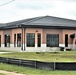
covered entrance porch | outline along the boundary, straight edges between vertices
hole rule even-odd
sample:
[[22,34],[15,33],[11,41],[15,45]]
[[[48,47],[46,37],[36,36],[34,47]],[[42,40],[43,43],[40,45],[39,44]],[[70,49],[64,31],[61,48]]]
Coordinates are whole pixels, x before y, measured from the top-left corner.
[[76,33],[72,34],[70,36],[72,40],[72,49],[75,50],[76,50]]

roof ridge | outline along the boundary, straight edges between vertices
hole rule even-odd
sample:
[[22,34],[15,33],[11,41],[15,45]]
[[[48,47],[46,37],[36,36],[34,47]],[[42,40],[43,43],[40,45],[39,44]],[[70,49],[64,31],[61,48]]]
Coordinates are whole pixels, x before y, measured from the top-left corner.
[[[45,15],[47,16],[36,17],[26,22],[26,24],[27,24],[34,21],[47,17],[50,17],[59,19],[71,21],[76,22],[76,20],[65,18],[53,16]],[[25,23],[25,22],[24,21],[24,23]]]
[[66,18],[62,17],[54,16],[50,16],[46,15],[49,17],[60,19],[68,20],[72,21],[76,21],[75,19]]
[[27,21],[26,24],[27,24],[34,21],[41,19],[47,16],[40,16],[42,17],[37,17],[32,19],[32,20]]

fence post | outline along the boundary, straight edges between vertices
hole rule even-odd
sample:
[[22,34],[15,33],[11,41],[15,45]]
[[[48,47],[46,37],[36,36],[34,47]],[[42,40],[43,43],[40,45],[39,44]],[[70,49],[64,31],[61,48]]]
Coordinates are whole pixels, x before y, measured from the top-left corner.
[[5,58],[7,59],[7,65],[9,62],[9,58]]
[[54,61],[54,71],[56,67],[56,63]]
[[19,62],[19,66],[23,66],[21,64],[22,60],[21,59],[17,62]]
[[37,61],[35,61],[35,68],[37,68]]

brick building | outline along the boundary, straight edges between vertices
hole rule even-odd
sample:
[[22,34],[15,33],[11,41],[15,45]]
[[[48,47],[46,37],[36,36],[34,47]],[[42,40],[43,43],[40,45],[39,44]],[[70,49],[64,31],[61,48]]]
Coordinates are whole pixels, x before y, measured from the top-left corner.
[[0,24],[0,50],[6,50],[21,51],[41,51],[45,50],[46,51],[50,51],[48,50],[52,47],[63,47],[68,48],[75,49],[75,41],[76,25],[76,20],[67,19],[63,18],[54,17],[50,16],[40,16],[42,17],[38,17],[27,19],[17,21],[3,24]]

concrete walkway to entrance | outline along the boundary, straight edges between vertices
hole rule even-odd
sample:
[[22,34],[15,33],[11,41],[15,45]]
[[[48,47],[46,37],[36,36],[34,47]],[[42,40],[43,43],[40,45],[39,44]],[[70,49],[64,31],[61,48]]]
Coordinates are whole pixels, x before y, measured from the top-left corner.
[[5,70],[0,70],[0,73],[7,75],[25,75],[27,74],[22,74],[13,72],[3,71]]

